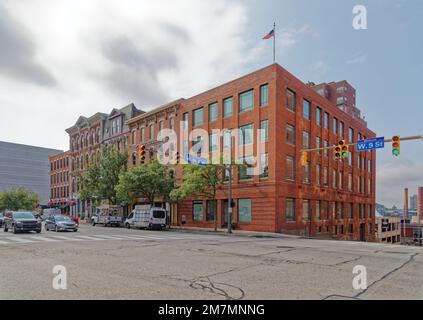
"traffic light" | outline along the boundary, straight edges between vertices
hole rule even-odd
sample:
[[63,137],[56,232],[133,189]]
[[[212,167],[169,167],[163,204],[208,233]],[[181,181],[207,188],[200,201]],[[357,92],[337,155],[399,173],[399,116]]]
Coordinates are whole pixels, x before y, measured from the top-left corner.
[[307,166],[308,162],[308,153],[306,152],[302,152],[301,160],[301,164],[303,167]]
[[394,136],[392,139],[392,152],[394,156],[399,156],[400,154],[400,147],[401,141],[400,136]]
[[145,153],[146,153],[145,149],[145,145],[141,145],[139,148],[139,154],[140,164],[144,164],[145,162]]
[[338,142],[338,144],[335,149],[335,158],[338,160],[345,159],[343,158],[348,158],[349,154],[349,148],[345,141],[346,140],[342,140]]

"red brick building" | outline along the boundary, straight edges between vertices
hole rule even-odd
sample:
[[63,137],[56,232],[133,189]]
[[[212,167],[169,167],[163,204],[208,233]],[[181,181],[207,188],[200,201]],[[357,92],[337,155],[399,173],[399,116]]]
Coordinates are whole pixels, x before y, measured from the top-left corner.
[[55,207],[60,207],[64,211],[69,212],[70,208],[73,203],[70,200],[70,191],[69,187],[70,175],[70,152],[68,151],[49,157],[50,167],[50,183],[51,187],[50,200],[48,203],[48,206]]
[[[216,129],[239,129],[244,133],[248,129],[254,129],[254,135],[242,135],[242,140],[236,137],[232,155],[234,160],[242,148],[244,159],[255,157],[258,161],[258,175],[235,168],[233,180],[233,197],[235,204],[233,219],[238,229],[245,230],[294,233],[339,239],[374,240],[375,208],[375,152],[356,152],[352,147],[350,157],[341,162],[335,160],[333,150],[310,153],[308,166],[304,167],[300,165],[301,150],[312,148],[336,145],[339,140],[344,139],[351,143],[362,139],[375,137],[375,133],[368,129],[365,121],[358,116],[353,116],[327,98],[321,95],[277,64],[265,68],[188,99],[178,100],[173,112],[177,123],[187,121],[188,134],[197,129],[203,129],[210,134]],[[202,199],[193,199],[180,202],[173,212],[172,223],[181,225],[183,216],[187,226],[213,228],[215,214],[219,225],[224,227],[228,205],[227,186],[222,186],[218,193],[218,204]],[[157,133],[155,125],[161,119],[168,119],[166,114],[156,115],[163,107],[130,120],[129,126],[138,140],[130,142],[134,145],[148,138],[153,145]],[[196,142],[185,134],[178,148],[183,156]],[[218,147],[210,150],[224,152],[224,142],[222,136],[210,136],[210,141],[219,140]],[[183,134],[177,124],[176,129],[179,138]],[[260,135],[255,129],[263,129]],[[182,176],[179,168],[178,177]],[[134,164],[140,163],[135,159]]]

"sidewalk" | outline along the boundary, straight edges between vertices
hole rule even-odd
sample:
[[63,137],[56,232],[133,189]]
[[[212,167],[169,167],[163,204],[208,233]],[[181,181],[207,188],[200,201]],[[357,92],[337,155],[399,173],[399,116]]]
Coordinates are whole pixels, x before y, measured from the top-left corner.
[[235,235],[236,236],[252,237],[263,238],[291,238],[300,239],[304,237],[294,235],[284,234],[265,232],[247,231],[241,230],[232,230],[232,234],[228,234],[227,229],[218,228],[216,233],[213,228],[186,227],[176,226],[171,226],[169,231],[178,232],[183,232],[199,234],[207,234],[222,235],[231,236]]

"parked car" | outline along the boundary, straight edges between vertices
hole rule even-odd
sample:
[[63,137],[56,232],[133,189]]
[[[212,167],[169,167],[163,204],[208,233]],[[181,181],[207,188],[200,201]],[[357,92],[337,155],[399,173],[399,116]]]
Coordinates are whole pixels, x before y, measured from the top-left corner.
[[50,217],[55,215],[59,215],[61,214],[61,210],[58,208],[46,208],[48,209],[44,209],[43,212],[42,217],[43,221],[47,220]]
[[0,213],[0,227],[2,227],[4,222],[4,217],[3,213]]
[[9,229],[12,229],[15,234],[19,232],[29,232],[34,231],[40,234],[42,223],[38,221],[32,212],[24,212],[18,211],[20,212],[6,212],[4,219],[4,232],[8,232]]
[[48,218],[45,223],[45,230],[48,231],[53,230],[57,232],[60,231],[70,231],[77,232],[78,230],[78,224],[75,222],[69,217],[65,215],[55,215]]
[[165,209],[156,207],[152,207],[151,205],[137,205],[125,221],[125,226],[128,228],[134,227],[133,228],[157,229],[161,230],[166,227],[166,219],[167,213]]

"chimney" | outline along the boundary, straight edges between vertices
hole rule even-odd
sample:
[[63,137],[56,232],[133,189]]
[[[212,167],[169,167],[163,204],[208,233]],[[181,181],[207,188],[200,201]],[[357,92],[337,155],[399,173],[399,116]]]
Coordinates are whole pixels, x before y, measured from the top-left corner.
[[423,187],[419,187],[418,190],[418,205],[417,214],[419,218],[419,221],[422,222],[423,220]]
[[407,219],[409,218],[408,209],[409,208],[408,201],[408,197],[409,191],[408,193],[408,188],[405,188],[404,191],[404,218]]

